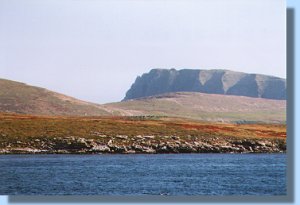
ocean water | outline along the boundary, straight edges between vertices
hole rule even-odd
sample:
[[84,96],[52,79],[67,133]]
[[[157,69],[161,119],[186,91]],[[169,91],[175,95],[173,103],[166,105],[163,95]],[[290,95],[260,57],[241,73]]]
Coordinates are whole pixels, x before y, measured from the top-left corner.
[[223,195],[286,195],[286,154],[167,154],[147,155],[137,154],[117,155],[108,154],[104,155],[0,155],[0,195],[7,195]]

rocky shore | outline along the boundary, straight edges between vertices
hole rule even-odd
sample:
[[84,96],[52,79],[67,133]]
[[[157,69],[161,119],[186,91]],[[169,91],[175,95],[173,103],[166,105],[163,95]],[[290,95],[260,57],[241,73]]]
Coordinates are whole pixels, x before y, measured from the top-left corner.
[[0,154],[103,154],[107,153],[128,154],[149,154],[172,153],[282,153],[286,151],[286,147],[285,140],[279,139],[250,139],[228,138],[223,138],[213,137],[209,139],[201,138],[190,136],[181,137],[179,136],[143,136],[139,135],[135,136],[118,135],[113,137],[98,134],[96,138],[85,138],[73,136],[68,137],[46,138],[40,138],[36,137],[29,141],[24,142],[20,140],[9,142],[1,142]]

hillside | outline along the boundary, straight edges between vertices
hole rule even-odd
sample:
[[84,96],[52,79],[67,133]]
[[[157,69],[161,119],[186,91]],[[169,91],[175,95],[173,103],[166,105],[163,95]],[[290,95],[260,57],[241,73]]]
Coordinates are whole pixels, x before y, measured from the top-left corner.
[[236,72],[228,70],[199,70],[185,69],[181,70],[169,69],[153,69],[149,72],[137,77],[135,81],[127,92],[124,100],[126,100],[172,92],[197,92],[213,94],[219,94],[243,96],[271,99],[286,99],[286,80],[276,77],[257,74],[249,74],[240,72]]
[[110,113],[105,110],[102,106],[95,104],[86,102],[64,95],[41,88],[33,86],[18,82],[2,79],[0,79],[0,112],[7,112],[28,114],[49,115],[109,115]]
[[284,123],[286,119],[286,100],[276,100],[238,96],[214,94],[208,94],[196,92],[185,92],[171,93],[142,98],[115,103],[110,103],[102,105],[86,102],[61,94],[47,90],[43,88],[36,87],[13,81],[0,79],[0,112],[38,115],[86,116],[105,116],[109,115],[120,116],[142,116],[146,115],[161,116],[169,116],[180,117],[208,121],[231,122],[245,123],[250,122]]
[[114,109],[119,109],[123,114],[130,115],[149,115],[172,116],[190,118],[199,120],[241,122],[258,122],[281,123],[286,121],[286,100],[276,100],[238,96],[207,94],[195,92],[179,92],[177,93],[171,93],[125,101],[118,103],[105,104],[107,106]]

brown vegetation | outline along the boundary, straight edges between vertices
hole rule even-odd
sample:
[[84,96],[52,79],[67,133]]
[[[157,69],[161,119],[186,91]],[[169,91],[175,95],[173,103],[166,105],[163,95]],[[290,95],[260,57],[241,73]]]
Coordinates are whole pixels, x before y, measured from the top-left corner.
[[[80,151],[84,148],[78,145],[78,141],[85,141],[85,146],[89,147],[103,145],[107,146],[113,143],[111,146],[121,147],[124,146],[130,147],[138,145],[152,148],[156,146],[157,148],[167,146],[198,146],[205,144],[205,146],[225,147],[234,144],[238,146],[249,143],[256,147],[257,143],[263,144],[267,143],[285,148],[286,132],[286,126],[282,124],[240,124],[218,123],[203,122],[181,118],[157,117],[153,116],[143,117],[67,117],[41,116],[24,115],[8,114],[0,114],[0,148],[5,149],[9,148],[52,149],[63,149],[70,144]],[[90,144],[86,145],[86,140]],[[74,144],[76,140],[76,147]]]

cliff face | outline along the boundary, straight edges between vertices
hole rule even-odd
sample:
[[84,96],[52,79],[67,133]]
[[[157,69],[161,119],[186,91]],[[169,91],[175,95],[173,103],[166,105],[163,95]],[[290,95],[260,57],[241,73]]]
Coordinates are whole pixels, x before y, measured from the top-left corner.
[[281,78],[257,74],[248,74],[240,72],[236,72],[227,70],[197,70],[185,69],[181,70],[169,69],[153,69],[148,73],[146,73],[141,76],[138,76],[135,82],[127,92],[124,100],[134,99],[171,92],[197,92],[215,94],[235,95],[253,97],[273,99],[286,99],[286,80]]

